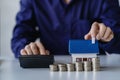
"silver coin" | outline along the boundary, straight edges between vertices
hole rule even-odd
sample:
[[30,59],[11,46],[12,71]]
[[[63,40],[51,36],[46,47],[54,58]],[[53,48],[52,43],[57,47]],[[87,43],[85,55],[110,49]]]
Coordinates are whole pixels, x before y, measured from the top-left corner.
[[90,61],[84,61],[84,67],[88,67],[92,65],[91,63],[93,62]]
[[75,71],[75,64],[71,63],[68,63],[67,66],[67,70],[70,71]]
[[50,65],[49,64],[50,71],[58,71],[58,66],[54,64]]
[[67,71],[67,68],[65,67],[59,67],[59,71]]
[[67,68],[65,64],[58,64],[59,71],[67,71]]
[[84,71],[91,71],[92,69],[92,62],[90,61],[84,61]]
[[83,71],[83,62],[76,62],[75,65],[76,71]]
[[92,58],[92,67],[93,71],[100,71],[100,58],[98,57],[94,58]]
[[84,71],[92,71],[92,69],[90,68],[84,68]]
[[66,66],[66,64],[58,64],[58,67],[62,67]]
[[100,58],[99,57],[96,57],[92,58],[92,60],[100,60]]
[[92,63],[92,65],[100,65],[100,63]]
[[83,66],[83,62],[77,62],[76,61],[75,66]]

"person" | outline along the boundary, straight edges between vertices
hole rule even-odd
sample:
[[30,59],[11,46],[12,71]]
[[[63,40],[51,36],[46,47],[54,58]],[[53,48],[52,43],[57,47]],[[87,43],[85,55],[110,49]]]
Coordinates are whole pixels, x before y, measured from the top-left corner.
[[11,46],[12,50],[15,55],[16,58],[20,55],[47,55],[51,54],[58,55],[56,54],[64,55],[69,54],[68,50],[68,46],[69,40],[74,39],[83,39],[87,40],[92,38],[92,37],[96,38],[99,42],[100,53],[105,51],[109,53],[120,53],[120,14],[118,0],[20,0],[20,10],[17,15],[16,20],[16,25],[13,31],[13,36],[11,42]]

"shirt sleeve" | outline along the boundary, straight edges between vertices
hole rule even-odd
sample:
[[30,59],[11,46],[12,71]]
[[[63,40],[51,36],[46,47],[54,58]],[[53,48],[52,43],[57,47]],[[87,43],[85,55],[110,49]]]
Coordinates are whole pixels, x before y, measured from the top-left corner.
[[120,53],[120,8],[118,2],[118,0],[105,0],[105,2],[104,2],[102,10],[103,10],[101,17],[102,23],[104,23],[104,24],[112,29],[114,33],[114,38],[109,42],[108,43],[100,42],[100,46],[103,50],[108,52],[111,53]]
[[36,29],[36,25],[35,16],[32,8],[31,1],[32,0],[20,0],[20,10],[17,15],[16,18],[16,25],[13,31],[13,36],[11,42],[11,46],[12,50],[15,55],[15,57],[18,57],[20,54],[20,50],[24,48],[25,46],[26,45],[31,42],[35,41],[38,36],[38,33]]

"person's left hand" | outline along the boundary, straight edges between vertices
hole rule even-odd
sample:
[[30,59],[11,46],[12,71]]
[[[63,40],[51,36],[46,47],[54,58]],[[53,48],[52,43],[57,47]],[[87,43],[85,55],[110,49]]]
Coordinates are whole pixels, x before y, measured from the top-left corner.
[[92,25],[90,30],[84,37],[86,40],[91,39],[92,39],[93,36],[95,39],[103,41],[103,42],[107,42],[111,41],[114,37],[114,33],[113,32],[110,28],[110,27],[105,26],[103,23],[94,22]]

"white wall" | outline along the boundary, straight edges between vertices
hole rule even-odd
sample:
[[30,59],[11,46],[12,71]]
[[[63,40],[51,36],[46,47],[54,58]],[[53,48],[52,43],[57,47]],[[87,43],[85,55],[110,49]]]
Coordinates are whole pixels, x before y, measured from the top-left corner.
[[19,0],[0,0],[0,55],[3,56],[13,56],[13,55],[10,48],[10,40],[12,35],[12,31],[15,24],[15,16],[17,12],[19,9]]

